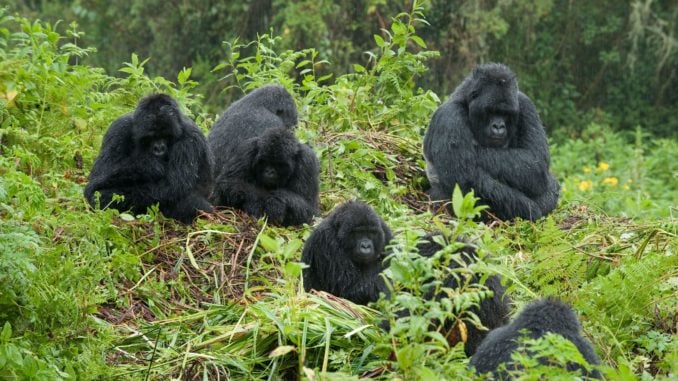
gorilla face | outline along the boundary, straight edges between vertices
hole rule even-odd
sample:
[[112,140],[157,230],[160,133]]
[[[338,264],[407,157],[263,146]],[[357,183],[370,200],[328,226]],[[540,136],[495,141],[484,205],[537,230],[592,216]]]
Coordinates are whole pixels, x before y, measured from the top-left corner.
[[165,94],[156,94],[143,99],[138,106],[133,115],[133,121],[134,125],[133,130],[135,143],[142,152],[148,153],[157,158],[166,159],[169,148],[171,143],[179,139],[182,133],[182,123],[180,118],[178,106],[174,100]]
[[349,249],[351,259],[354,263],[365,264],[381,261],[383,259],[384,235],[382,231],[373,227],[359,226],[354,227],[343,241],[341,241],[353,246]]
[[479,70],[474,72],[467,99],[469,119],[474,137],[482,146],[498,148],[507,147],[515,131],[519,112],[518,93],[517,81],[514,74],[507,70],[500,70],[496,68]]
[[348,215],[335,219],[335,229],[337,233],[337,240],[342,247],[343,252],[347,253],[352,261],[357,264],[363,264],[380,263],[384,257],[384,247],[390,238],[390,232],[377,214],[364,204],[353,202],[355,203],[346,203],[351,206],[345,208]]
[[290,130],[283,128],[271,128],[266,131],[259,137],[254,139],[254,143],[256,147],[253,160],[252,169],[252,174],[256,184],[269,190],[281,188],[286,186],[295,170],[301,149],[300,144],[296,139]]
[[285,161],[281,162],[267,162],[264,158],[255,164],[254,171],[256,182],[258,185],[270,190],[279,188],[284,186],[288,181],[292,172],[291,164]]
[[151,143],[150,150],[150,151],[154,156],[158,158],[165,159],[167,158],[168,144],[167,140],[163,138],[159,139],[157,139]]

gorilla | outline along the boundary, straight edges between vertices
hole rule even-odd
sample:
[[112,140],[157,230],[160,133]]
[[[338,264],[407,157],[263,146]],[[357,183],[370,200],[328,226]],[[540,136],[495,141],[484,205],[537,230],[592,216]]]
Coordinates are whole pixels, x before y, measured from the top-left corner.
[[560,186],[554,177],[549,173],[550,157],[546,135],[534,104],[526,95],[519,91],[516,76],[508,67],[502,64],[491,63],[480,66],[457,87],[449,100],[440,106],[433,115],[424,139],[424,155],[427,165],[427,176],[431,185],[430,195],[433,200],[449,200],[456,183],[466,193],[473,189],[480,202],[488,206],[490,212],[500,219],[509,220],[519,217],[530,220],[536,220],[548,214],[556,207],[559,196]]
[[[546,299],[531,303],[509,324],[491,331],[482,342],[470,361],[470,365],[474,366],[478,373],[493,372],[496,379],[509,379],[508,373],[498,371],[499,364],[505,363],[507,370],[518,368],[512,362],[511,357],[512,353],[520,348],[517,340],[521,335],[521,331],[526,332],[529,337],[533,339],[539,338],[550,332],[558,334],[573,343],[589,364],[598,365],[600,361],[590,343],[580,334],[581,328],[577,317],[571,307],[561,302],[551,299]],[[587,377],[600,378],[599,372],[594,370],[588,373],[578,364],[571,363],[566,367],[570,371],[581,370]],[[546,359],[540,359],[540,362],[545,363]]]
[[[176,101],[166,94],[154,94],[141,99],[134,111],[115,120],[105,134],[100,152],[93,166],[84,194],[90,205],[97,207],[97,194],[100,207],[110,207],[122,211],[130,210],[135,213],[145,213],[149,206],[159,203],[160,210],[165,216],[176,219],[184,223],[190,223],[200,211],[210,212],[214,209],[207,199],[212,187],[212,163],[205,137],[195,124],[181,112]],[[123,196],[122,200],[113,201],[113,194]]]
[[231,105],[214,124],[208,135],[208,144],[214,156],[217,177],[225,168],[226,162],[230,161],[237,146],[244,141],[258,136],[269,128],[283,128],[292,129],[297,123],[297,110],[292,95],[283,87],[279,85],[269,85],[256,89]]
[[292,131],[283,127],[266,129],[260,136],[250,139],[233,148],[233,153],[224,164],[224,168],[217,178],[212,199],[215,205],[239,208],[252,215],[259,217],[265,214],[273,224],[285,226],[298,225],[309,222],[319,211],[319,161],[311,148],[297,140]]
[[337,207],[314,229],[303,248],[302,262],[310,266],[302,272],[305,291],[313,289],[325,291],[358,304],[366,304],[377,300],[380,292],[386,292],[387,289],[380,274],[383,268],[382,263],[387,254],[385,247],[392,239],[391,230],[381,218],[370,206],[358,201],[348,201]]
[[[467,311],[477,315],[483,326],[490,330],[506,324],[510,313],[510,299],[505,293],[505,288],[501,283],[500,275],[492,275],[485,280],[484,286],[493,292],[493,296],[482,300],[477,307],[472,308]],[[450,244],[449,240],[440,233],[430,233],[420,241],[417,247],[420,255],[429,258],[445,247],[432,240],[436,236],[441,237],[446,244],[446,246]],[[487,334],[487,330],[482,330],[472,324],[466,324],[467,330],[467,339],[464,346],[465,353],[469,357],[475,353],[478,347]],[[457,251],[461,253],[461,260],[467,265],[476,261],[478,257],[472,246],[467,244]],[[460,279],[451,275],[444,280],[443,286],[447,288],[456,289],[460,287]],[[477,284],[482,280],[475,274],[467,281],[471,284]],[[450,261],[448,266],[452,269],[458,268],[463,265],[455,261]],[[426,295],[427,298],[441,298],[443,295]],[[450,332],[453,327],[446,323],[445,331]]]
[[[318,225],[306,242],[303,250],[302,261],[309,266],[302,272],[305,291],[313,289],[325,291],[358,304],[365,304],[378,300],[380,292],[389,295],[389,290],[381,274],[382,270],[389,265],[383,261],[390,252],[384,248],[392,238],[392,233],[385,223],[372,208],[362,202],[350,201],[339,206]],[[493,297],[482,301],[479,307],[469,310],[478,316],[485,327],[492,329],[506,323],[509,312],[508,297],[504,297],[504,288],[501,284],[497,275],[488,277],[484,285],[493,291]],[[467,341],[464,348],[468,356],[472,355],[486,333],[469,323]],[[443,248],[431,238],[436,234],[429,234],[418,246],[419,254],[428,258]],[[475,251],[468,245],[462,249],[462,259],[468,264],[477,259]],[[459,281],[453,276],[449,276],[445,281],[444,287],[459,288]],[[429,299],[443,297],[429,293],[425,297]],[[479,277],[474,276],[468,281],[478,283]],[[458,267],[458,263],[451,261],[449,266],[453,268]],[[398,317],[406,316],[407,312],[399,312]],[[454,327],[448,326],[445,330],[449,332]]]

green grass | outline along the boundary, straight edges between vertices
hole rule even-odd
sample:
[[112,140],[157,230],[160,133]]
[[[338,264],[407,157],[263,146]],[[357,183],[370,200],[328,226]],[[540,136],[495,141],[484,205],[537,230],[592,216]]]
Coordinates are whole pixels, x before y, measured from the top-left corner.
[[[182,226],[155,214],[136,216],[88,209],[81,192],[107,126],[116,118],[132,109],[140,96],[159,90],[176,97],[205,132],[217,116],[205,113],[187,68],[173,80],[147,77],[137,56],[122,66],[120,78],[77,64],[77,57],[95,52],[72,44],[79,32],[72,24],[62,36],[50,25],[2,15],[0,19],[0,322],[0,379],[206,379],[279,378],[356,379],[361,375],[384,379],[474,379],[460,345],[452,347],[421,318],[393,321],[389,333],[378,328],[379,321],[403,305],[433,316],[460,317],[483,290],[468,289],[440,305],[401,293],[395,305],[382,301],[372,308],[357,306],[326,294],[305,294],[300,286],[300,249],[313,227],[277,228],[230,209],[198,220],[193,226]],[[437,228],[475,240],[484,259],[472,270],[504,275],[517,308],[540,296],[557,296],[573,304],[589,337],[605,365],[603,372],[611,379],[672,379],[678,374],[678,343],[676,335],[678,280],[675,141],[649,137],[640,128],[634,136],[619,135],[603,125],[592,123],[579,138],[552,143],[552,169],[563,185],[561,204],[553,214],[537,222],[502,223],[491,227],[465,219],[455,220],[428,212],[423,186],[422,133],[440,100],[436,94],[416,87],[413,82],[431,56],[415,33],[420,13],[398,15],[387,41],[377,40],[370,66],[355,66],[355,73],[316,79],[315,50],[277,52],[277,38],[265,36],[253,43],[257,55],[234,55],[216,69],[225,75],[224,86],[251,89],[273,80],[294,92],[302,121],[296,135],[311,144],[321,159],[321,203],[323,215],[341,201],[358,197],[373,206],[394,229],[399,267],[391,269],[400,289],[416,289],[418,279],[442,272],[409,254],[418,234]],[[562,375],[557,369],[526,369],[525,377]],[[468,197],[454,206],[468,212],[473,205]]]

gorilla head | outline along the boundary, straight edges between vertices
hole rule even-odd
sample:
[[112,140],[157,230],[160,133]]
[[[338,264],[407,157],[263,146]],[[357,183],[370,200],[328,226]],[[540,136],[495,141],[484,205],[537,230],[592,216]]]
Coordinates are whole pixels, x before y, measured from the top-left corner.
[[132,115],[133,127],[132,131],[135,147],[142,153],[148,153],[155,157],[166,160],[168,156],[169,145],[181,137],[183,128],[179,113],[179,107],[175,100],[165,94],[153,94],[142,99]]
[[360,266],[368,265],[374,263],[380,263],[384,258],[384,247],[392,238],[390,230],[379,216],[367,205],[363,203],[355,201],[351,201],[344,204],[335,211],[331,216],[333,228],[336,232],[338,241],[342,248],[343,252],[347,254],[349,259]]
[[296,125],[298,121],[297,109],[292,96],[285,88],[279,85],[268,85],[253,91],[240,101],[248,101],[253,102],[248,106],[254,111],[259,107],[263,107],[271,113],[276,115],[283,123],[285,127],[290,128]]
[[486,64],[475,69],[463,95],[466,101],[471,129],[474,137],[482,147],[507,147],[515,131],[519,112],[518,87],[515,74],[506,66],[501,64]]
[[255,139],[254,157],[252,161],[252,171],[254,175],[256,184],[266,189],[270,190],[284,187],[289,181],[291,176],[294,172],[295,168],[301,149],[301,145],[293,134],[289,129],[281,128],[267,129],[261,136]]
[[306,291],[313,289],[325,291],[360,304],[365,304],[377,300],[380,292],[387,292],[386,286],[380,274],[383,268],[382,262],[386,254],[385,247],[393,237],[390,229],[371,207],[359,201],[349,201],[334,209],[313,232],[305,244],[301,260],[309,266],[304,272],[304,286]]

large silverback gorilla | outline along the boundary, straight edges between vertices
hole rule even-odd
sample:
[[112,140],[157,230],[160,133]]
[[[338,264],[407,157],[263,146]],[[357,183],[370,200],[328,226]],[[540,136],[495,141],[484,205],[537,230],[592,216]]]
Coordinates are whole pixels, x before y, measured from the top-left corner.
[[530,99],[519,90],[515,74],[505,65],[492,63],[480,66],[457,87],[449,100],[439,107],[434,114],[424,139],[424,154],[427,164],[427,175],[431,184],[430,194],[433,200],[449,200],[455,185],[459,184],[463,193],[472,190],[482,203],[488,205],[491,213],[504,221],[518,217],[531,220],[536,220],[548,214],[556,207],[559,195],[559,184],[549,172],[550,156],[546,135],[535,107]]
[[[143,98],[133,112],[122,116],[113,122],[104,136],[101,149],[92,169],[84,194],[91,206],[97,207],[97,192],[99,207],[111,207],[121,211],[130,210],[136,213],[144,213],[149,206],[158,203],[160,210],[165,216],[176,219],[184,223],[190,223],[199,211],[213,211],[212,205],[207,201],[212,185],[212,165],[205,137],[195,124],[181,112],[176,101],[166,94],[156,94]],[[123,201],[113,201],[113,194],[124,196]]]

